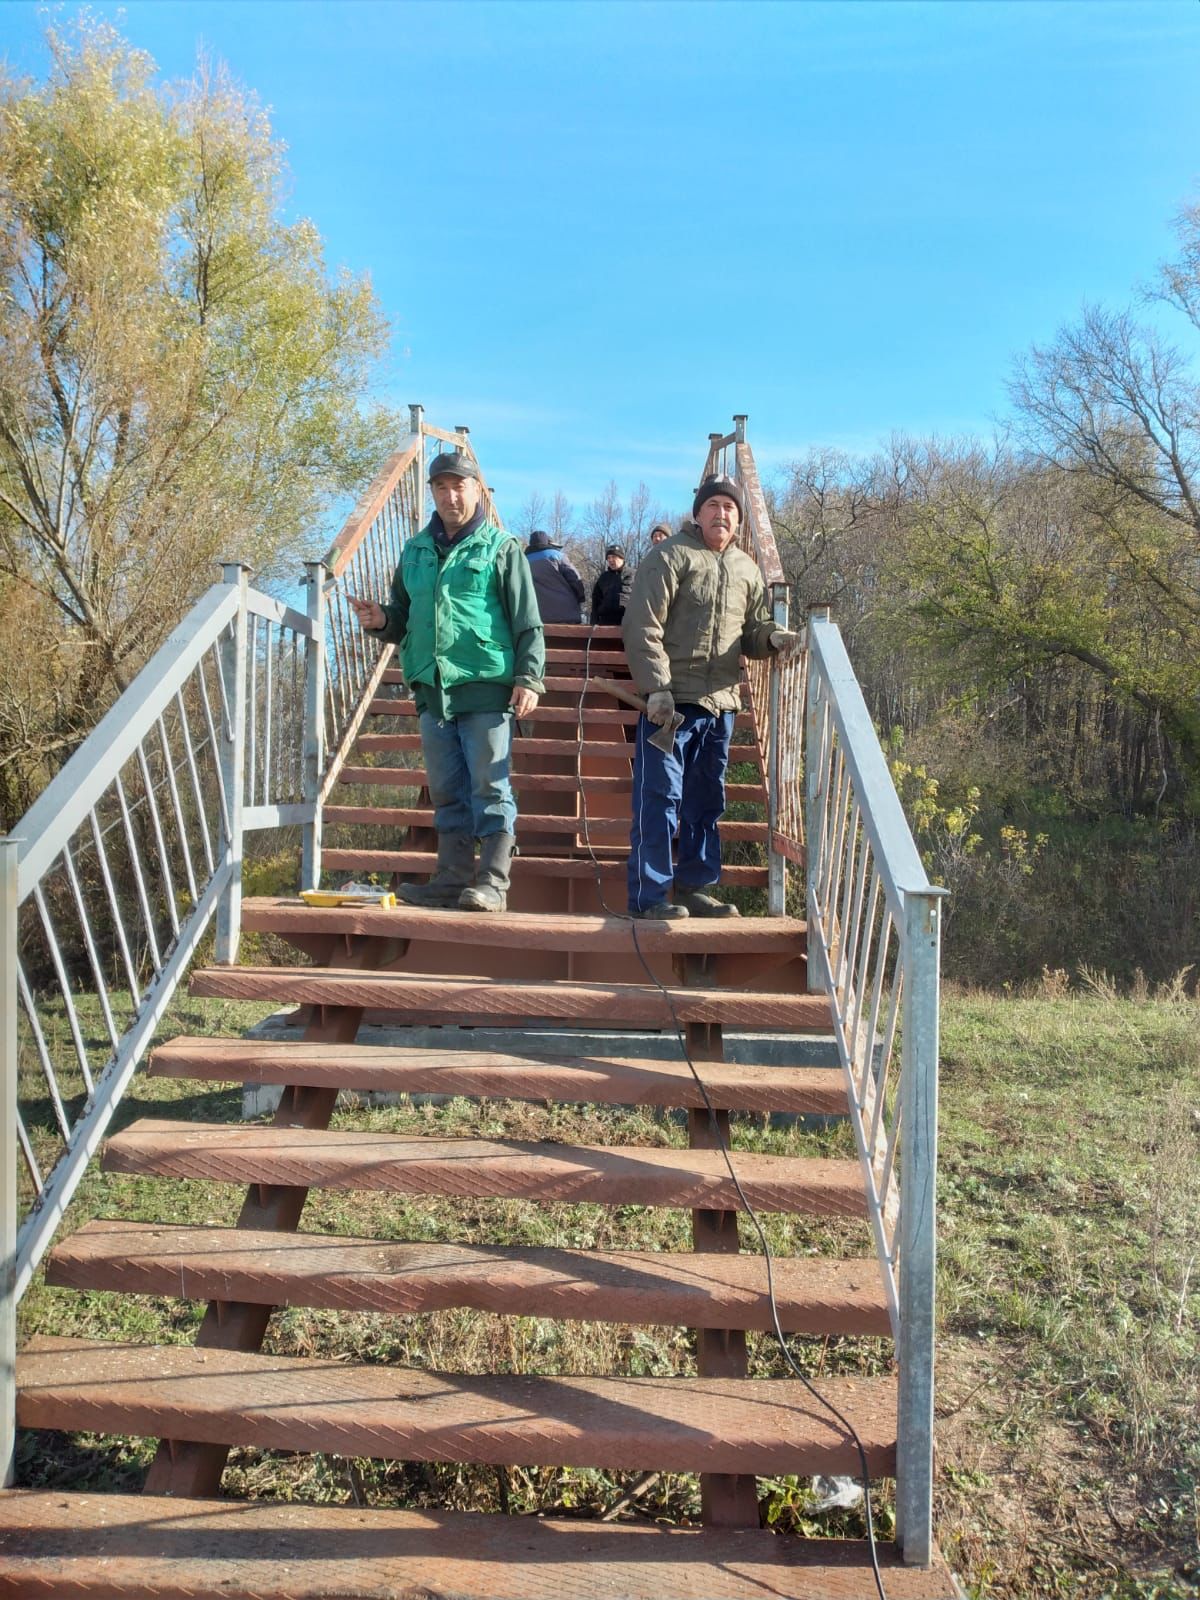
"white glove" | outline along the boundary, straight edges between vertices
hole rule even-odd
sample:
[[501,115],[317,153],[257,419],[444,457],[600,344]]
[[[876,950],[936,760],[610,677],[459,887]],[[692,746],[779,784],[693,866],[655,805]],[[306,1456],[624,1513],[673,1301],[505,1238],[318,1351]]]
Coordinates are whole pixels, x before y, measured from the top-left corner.
[[783,630],[773,630],[769,637],[769,642],[772,648],[780,658],[786,660],[798,654],[804,646],[804,634]]
[[672,693],[668,690],[651,693],[647,699],[646,714],[649,720],[659,726],[669,727],[675,714],[675,704]]

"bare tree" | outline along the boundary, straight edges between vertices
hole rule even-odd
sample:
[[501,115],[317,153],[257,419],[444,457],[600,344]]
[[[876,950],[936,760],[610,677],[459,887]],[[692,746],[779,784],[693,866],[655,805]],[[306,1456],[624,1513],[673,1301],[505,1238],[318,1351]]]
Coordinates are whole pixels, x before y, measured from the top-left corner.
[[533,531],[546,528],[547,514],[547,504],[541,493],[535,490],[523,504],[512,526],[513,531],[520,535],[523,539],[528,540]]

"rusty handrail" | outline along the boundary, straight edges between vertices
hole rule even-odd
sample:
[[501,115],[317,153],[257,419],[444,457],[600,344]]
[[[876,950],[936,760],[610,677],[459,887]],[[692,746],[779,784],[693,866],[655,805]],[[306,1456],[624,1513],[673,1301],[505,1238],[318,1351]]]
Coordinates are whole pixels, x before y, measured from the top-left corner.
[[[335,579],[342,573],[400,480],[421,449],[421,433],[412,433],[404,445],[389,458],[358,502],[322,560],[330,578]],[[434,432],[422,427],[422,432]]]

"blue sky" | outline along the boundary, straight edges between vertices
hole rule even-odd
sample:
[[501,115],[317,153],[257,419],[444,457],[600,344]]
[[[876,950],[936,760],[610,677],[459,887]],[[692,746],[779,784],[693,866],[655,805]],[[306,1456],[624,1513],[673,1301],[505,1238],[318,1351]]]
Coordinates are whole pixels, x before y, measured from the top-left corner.
[[[122,30],[172,77],[189,73],[201,43],[259,95],[289,151],[292,209],[315,220],[332,263],[370,272],[395,334],[383,379],[393,402],[421,401],[436,424],[467,423],[509,520],[532,490],[563,491],[579,508],[614,477],[625,494],[642,478],[665,508],[687,505],[709,433],[744,410],[760,463],[769,473],[813,444],[869,451],[893,433],[989,432],[1005,409],[1012,358],[1074,316],[1085,299],[1126,303],[1172,247],[1171,216],[1200,189],[1200,7],[1194,1],[1113,3],[642,3],[637,0],[427,3],[133,0],[120,11]],[[0,6],[0,46],[18,69],[41,73],[41,7],[10,0]]]

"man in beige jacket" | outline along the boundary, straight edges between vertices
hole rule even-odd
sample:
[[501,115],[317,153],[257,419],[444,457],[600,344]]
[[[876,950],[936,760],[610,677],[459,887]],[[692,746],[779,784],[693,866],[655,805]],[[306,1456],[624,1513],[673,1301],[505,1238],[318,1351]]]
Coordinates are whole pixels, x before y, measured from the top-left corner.
[[[631,851],[628,866],[629,911],[636,918],[666,920],[689,916],[732,916],[738,909],[706,892],[719,881],[721,864],[718,821],[725,808],[724,780],[739,695],[741,658],[791,653],[800,638],[774,626],[758,566],[734,541],[746,514],[744,491],[736,479],[714,475],[703,482],[695,495],[692,525],[650,551],[638,569],[622,623],[626,655],[637,688],[647,697],[647,714],[638,723],[634,770]],[[683,716],[669,756],[650,743],[651,724],[669,726],[677,710]]]

